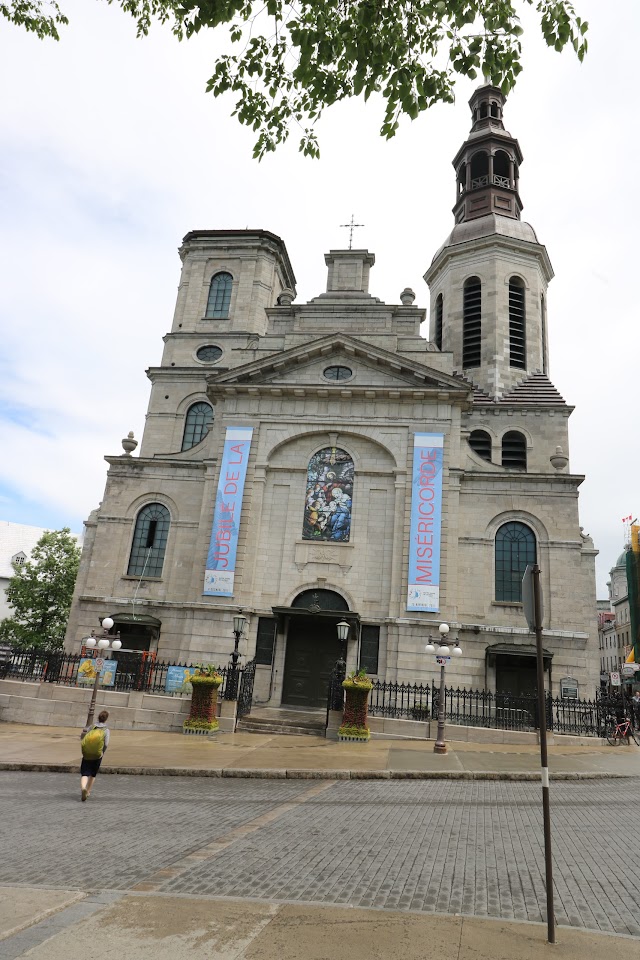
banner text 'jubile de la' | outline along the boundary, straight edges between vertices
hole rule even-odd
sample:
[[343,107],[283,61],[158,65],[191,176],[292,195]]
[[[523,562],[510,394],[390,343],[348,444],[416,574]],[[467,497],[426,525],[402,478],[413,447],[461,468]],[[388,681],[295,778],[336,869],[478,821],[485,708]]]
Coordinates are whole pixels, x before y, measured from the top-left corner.
[[412,483],[411,516],[407,611],[437,612],[439,608],[441,524],[442,518],[442,480],[444,435],[435,433],[415,433],[414,440]]
[[204,594],[214,596],[233,596],[237,549],[244,488],[253,430],[253,427],[227,427],[217,492],[212,531],[207,560],[204,585]]

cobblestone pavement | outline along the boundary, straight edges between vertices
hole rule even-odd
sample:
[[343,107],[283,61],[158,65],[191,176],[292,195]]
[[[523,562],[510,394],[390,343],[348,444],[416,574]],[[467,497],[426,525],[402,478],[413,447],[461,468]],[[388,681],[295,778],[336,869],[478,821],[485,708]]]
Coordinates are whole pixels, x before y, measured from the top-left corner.
[[[540,786],[519,782],[357,781],[337,783],[293,809],[284,809],[280,815],[159,885],[163,893],[300,901],[538,921],[544,919],[545,900]],[[310,787],[308,782],[129,777],[103,777],[87,806],[77,801],[76,778],[58,774],[0,774],[0,823],[13,825],[0,858],[0,882],[125,889],[237,828],[300,796]],[[640,859],[640,839],[632,825],[640,780],[557,782],[551,792],[557,922],[586,928],[640,936],[640,885],[636,866]]]

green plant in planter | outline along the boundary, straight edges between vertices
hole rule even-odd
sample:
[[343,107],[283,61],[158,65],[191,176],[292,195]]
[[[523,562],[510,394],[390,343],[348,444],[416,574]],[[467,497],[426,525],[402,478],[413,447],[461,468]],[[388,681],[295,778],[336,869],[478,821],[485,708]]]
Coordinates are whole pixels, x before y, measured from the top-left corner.
[[192,693],[189,718],[183,722],[183,730],[202,730],[215,731],[220,727],[216,714],[217,691],[223,681],[223,677],[213,665],[196,664],[196,672],[190,679]]
[[373,685],[364,670],[354,671],[343,681],[342,685],[345,691],[345,704],[342,724],[338,731],[339,737],[345,739],[370,740],[370,731],[367,725],[368,697]]

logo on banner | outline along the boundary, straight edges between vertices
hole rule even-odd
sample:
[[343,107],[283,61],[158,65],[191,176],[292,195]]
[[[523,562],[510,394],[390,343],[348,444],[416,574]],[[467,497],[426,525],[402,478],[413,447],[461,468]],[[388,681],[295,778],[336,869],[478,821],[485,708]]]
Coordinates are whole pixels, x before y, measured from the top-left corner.
[[227,427],[224,448],[217,491],[213,523],[204,581],[204,595],[233,596],[236,557],[244,487],[253,430],[253,427]]
[[407,610],[414,611],[437,612],[439,608],[441,527],[442,515],[442,479],[444,434],[416,433],[414,437],[414,449],[412,479],[411,517]]

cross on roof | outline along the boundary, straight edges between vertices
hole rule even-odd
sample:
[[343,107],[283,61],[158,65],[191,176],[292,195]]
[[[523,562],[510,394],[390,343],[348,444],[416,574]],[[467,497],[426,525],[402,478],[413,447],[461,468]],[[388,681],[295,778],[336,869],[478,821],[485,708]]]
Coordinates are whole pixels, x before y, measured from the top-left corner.
[[340,225],[341,228],[350,228],[349,246],[348,250],[352,250],[352,245],[353,233],[354,229],[360,227],[366,226],[362,224],[358,224],[354,222],[354,215],[352,214],[350,223]]

